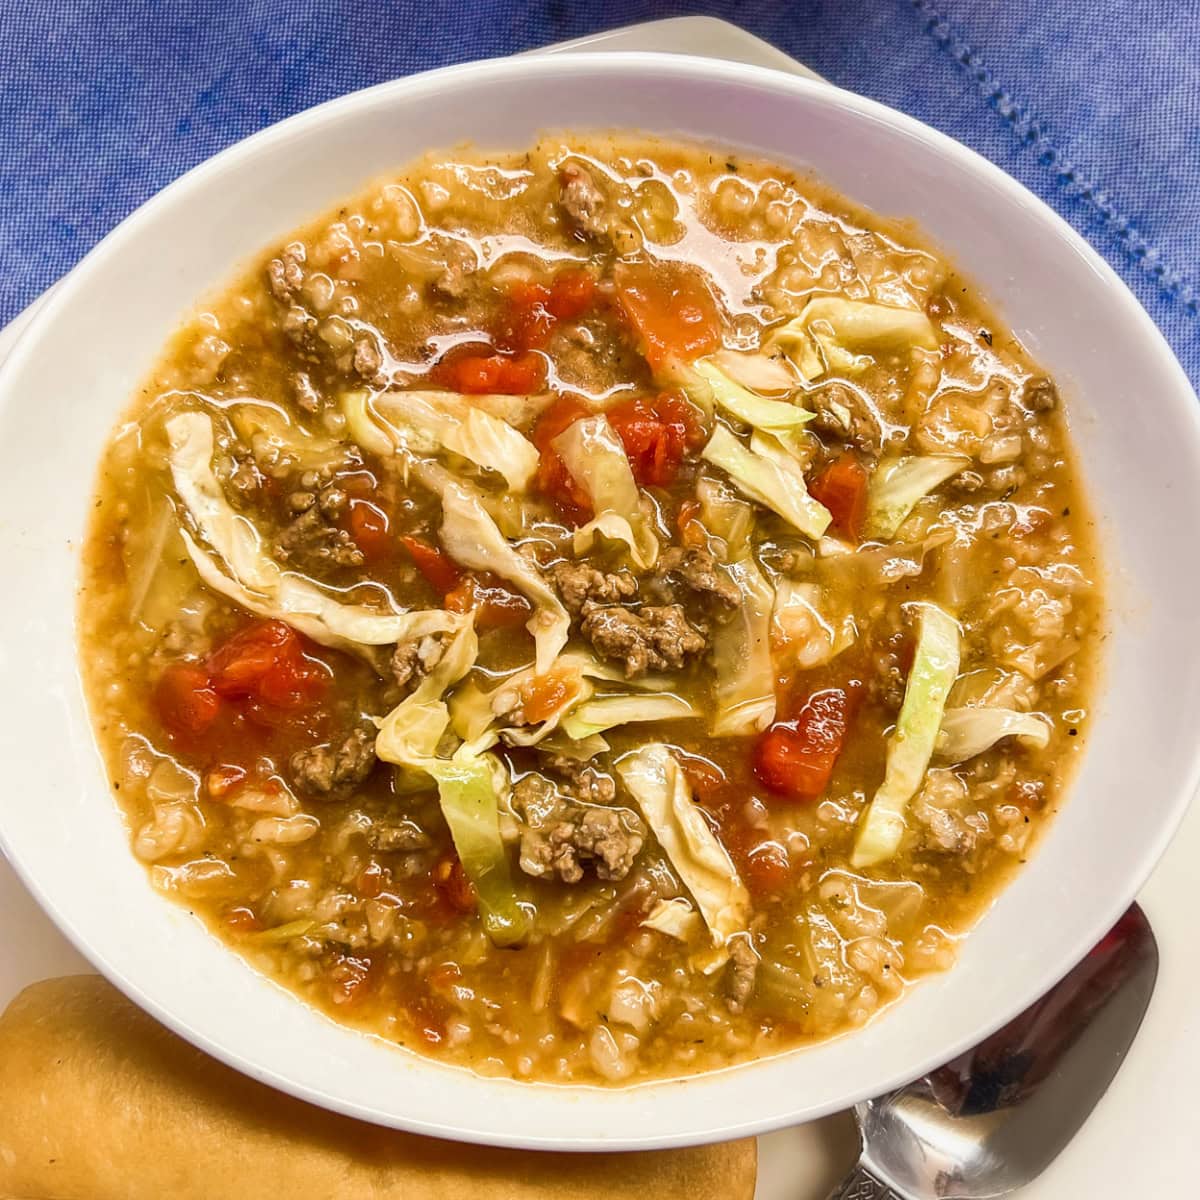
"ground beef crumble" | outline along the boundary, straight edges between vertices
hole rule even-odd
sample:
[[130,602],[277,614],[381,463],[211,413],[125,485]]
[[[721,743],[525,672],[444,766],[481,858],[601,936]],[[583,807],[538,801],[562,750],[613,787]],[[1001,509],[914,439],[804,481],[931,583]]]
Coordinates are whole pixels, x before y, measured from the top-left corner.
[[522,823],[519,863],[525,873],[535,877],[556,877],[564,883],[573,884],[583,879],[585,868],[591,867],[600,880],[619,880],[625,878],[645,843],[645,828],[636,814],[626,808],[585,805],[570,800],[544,776],[529,773],[516,783],[512,797],[513,809]]
[[707,637],[689,622],[682,605],[648,606],[635,611],[616,605],[601,605],[586,600],[581,610],[581,631],[602,659],[621,661],[627,679],[637,678],[652,670],[678,669],[708,649]]
[[628,572],[623,570],[613,573],[606,573],[585,562],[566,561],[555,564],[549,571],[552,582],[559,592],[564,604],[571,613],[578,614],[587,601],[608,604],[617,604],[636,597],[638,593],[638,581]]
[[364,724],[352,730],[340,739],[307,748],[294,754],[289,763],[291,777],[297,788],[311,795],[327,796],[344,795],[365,781],[373,769],[377,760],[374,747],[376,735],[375,726]]
[[703,549],[672,546],[663,553],[653,573],[642,585],[646,596],[661,604],[678,603],[689,595],[727,612],[735,611],[742,602],[741,592],[731,577],[723,570],[710,552]]

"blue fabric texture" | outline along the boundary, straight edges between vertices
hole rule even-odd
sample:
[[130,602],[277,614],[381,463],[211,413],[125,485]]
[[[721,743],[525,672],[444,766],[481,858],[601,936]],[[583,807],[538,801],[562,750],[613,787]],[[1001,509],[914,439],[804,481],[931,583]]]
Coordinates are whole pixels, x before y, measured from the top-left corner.
[[639,21],[694,13],[723,17],[772,42],[838,84],[906,111],[973,147],[1030,187],[1086,236],[1120,273],[1168,337],[1194,384],[1200,386],[1200,0],[1127,0],[1104,4],[1070,0],[734,0],[689,4],[628,0],[273,0],[0,0],[0,323],[9,320],[134,208],[190,166],[272,122],[341,93],[430,67],[504,54]]

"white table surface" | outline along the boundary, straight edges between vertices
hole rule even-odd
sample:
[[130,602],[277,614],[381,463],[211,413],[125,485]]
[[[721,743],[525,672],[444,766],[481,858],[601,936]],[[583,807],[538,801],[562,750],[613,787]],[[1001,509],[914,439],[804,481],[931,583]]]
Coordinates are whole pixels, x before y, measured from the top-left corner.
[[[1139,899],[1157,934],[1162,959],[1157,987],[1140,1034],[1113,1085],[1074,1141],[1036,1182],[1019,1193],[1019,1200],[1136,1200],[1152,1197],[1200,1197],[1200,1172],[1192,1165],[1200,1126],[1200,1094],[1191,1089],[1200,1076],[1200,938],[1197,916],[1200,872],[1200,806],[1195,806]],[[858,1153],[852,1116],[845,1113],[760,1138],[760,1178],[755,1200],[823,1200]],[[0,856],[0,1011],[23,986],[43,978],[92,970],[32,900],[6,862]],[[570,48],[592,50],[655,49],[729,58],[809,75],[813,74],[777,49],[724,22],[699,16],[654,22],[583,39]],[[0,361],[7,354],[38,302],[0,332]],[[1131,813],[1136,820],[1137,797],[1130,797]]]

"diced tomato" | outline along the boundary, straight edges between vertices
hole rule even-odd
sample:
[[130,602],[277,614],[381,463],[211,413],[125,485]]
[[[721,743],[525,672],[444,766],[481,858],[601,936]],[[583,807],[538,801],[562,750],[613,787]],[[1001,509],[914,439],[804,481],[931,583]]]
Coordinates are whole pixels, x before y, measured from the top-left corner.
[[810,494],[828,509],[832,517],[834,526],[848,538],[857,542],[861,534],[867,503],[868,473],[852,452],[846,451],[809,482]]
[[823,793],[843,748],[857,692],[849,688],[830,687],[808,695],[792,719],[776,722],[759,737],[754,749],[754,771],[761,782],[775,794],[794,800],[814,800]]
[[703,442],[703,431],[698,413],[690,403],[676,393],[665,393],[653,399],[638,398],[622,402],[606,412],[609,423],[621,439],[636,480],[641,486],[668,486],[674,479],[685,454]]
[[653,370],[657,370],[672,362],[689,362],[718,348],[720,337],[720,318],[716,301],[699,271],[684,264],[669,262],[619,263],[614,274],[621,308],[640,340],[644,357]]
[[523,281],[509,288],[504,309],[493,330],[495,343],[505,351],[520,352],[542,349],[549,341],[559,320],[574,320],[595,304],[595,280],[584,270],[570,268],[557,274],[550,284]]
[[372,988],[377,976],[376,965],[371,958],[345,955],[340,957],[327,972],[331,999],[337,1006],[348,1007],[359,1003]]
[[747,887],[756,898],[777,894],[786,888],[792,877],[794,866],[786,847],[771,838],[767,826],[768,813],[765,804],[752,793],[752,781],[746,778],[728,776],[708,760],[695,755],[683,755],[680,760],[699,806],[710,816],[717,828],[718,835]]
[[532,614],[532,606],[524,597],[508,589],[494,576],[488,574],[481,578],[468,574],[444,597],[445,608],[454,612],[476,611],[476,628],[511,628],[526,624]]
[[793,866],[787,848],[776,840],[763,840],[753,844],[745,855],[742,871],[748,888],[754,895],[760,895],[779,892],[790,882],[793,872]]
[[595,306],[596,300],[596,286],[594,277],[586,270],[569,268],[557,274],[552,284],[546,306],[553,317],[559,320],[574,320]]
[[347,512],[348,531],[368,561],[377,562],[387,559],[393,551],[394,544],[389,531],[390,523],[387,514],[375,504],[367,500],[358,498],[349,500]]
[[451,390],[469,394],[501,394],[526,395],[536,392],[543,386],[545,375],[545,362],[539,354],[526,352],[514,356],[502,353],[458,355],[445,360],[434,367],[431,377],[435,382]]
[[590,410],[576,397],[564,396],[557,399],[540,417],[532,436],[540,455],[536,481],[537,489],[550,500],[563,518],[577,525],[586,521],[592,514],[587,495],[572,478],[561,458],[550,443],[577,419],[590,414]]
[[692,548],[702,548],[706,545],[705,530],[699,519],[701,506],[697,500],[686,500],[680,505],[675,522],[681,541],[684,546]]
[[547,719],[571,696],[579,690],[580,678],[575,670],[561,669],[536,676],[522,688],[521,704],[527,724],[537,724]]
[[509,287],[502,313],[495,326],[494,335],[497,345],[508,351],[527,351],[544,347],[552,335],[555,319],[548,307],[551,297],[551,289],[543,284],[523,281]]
[[454,912],[465,913],[474,911],[477,906],[476,896],[474,886],[467,877],[461,862],[456,854],[451,852],[439,860],[433,868],[433,882],[438,895]]
[[434,590],[445,596],[456,588],[462,577],[462,570],[444,551],[417,537],[410,535],[402,535],[399,539],[409,554],[417,568]]
[[222,799],[228,795],[244,781],[248,775],[247,770],[239,765],[231,764],[220,764],[209,769],[205,776],[205,788],[208,795],[215,799]]
[[360,872],[356,881],[356,891],[365,898],[377,898],[383,890],[389,876],[389,872],[377,862],[371,860]]
[[161,721],[170,732],[187,737],[196,737],[208,730],[216,720],[222,709],[221,697],[214,688],[208,671],[198,665],[186,663],[173,663],[166,668],[157,685],[155,692],[155,704]]
[[332,675],[323,662],[307,654],[301,636],[282,620],[265,620],[248,626],[230,638],[210,654],[207,665],[213,688],[224,699],[249,700],[273,709],[299,709],[311,705],[323,695]]
[[239,933],[247,933],[256,932],[262,929],[262,924],[251,908],[244,906],[238,906],[227,911],[224,916],[224,922],[227,928]]
[[408,1018],[410,1023],[420,1038],[431,1048],[439,1046],[445,1039],[447,1009],[445,1004],[426,994],[414,996],[404,996],[398,1000],[398,1005]]

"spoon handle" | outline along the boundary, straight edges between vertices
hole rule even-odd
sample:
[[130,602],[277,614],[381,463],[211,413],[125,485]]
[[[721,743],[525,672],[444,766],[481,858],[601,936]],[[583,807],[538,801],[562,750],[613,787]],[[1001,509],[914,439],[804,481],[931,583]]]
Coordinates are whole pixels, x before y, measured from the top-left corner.
[[905,1200],[905,1198],[880,1180],[860,1161],[854,1167],[840,1185],[831,1192],[827,1200]]

